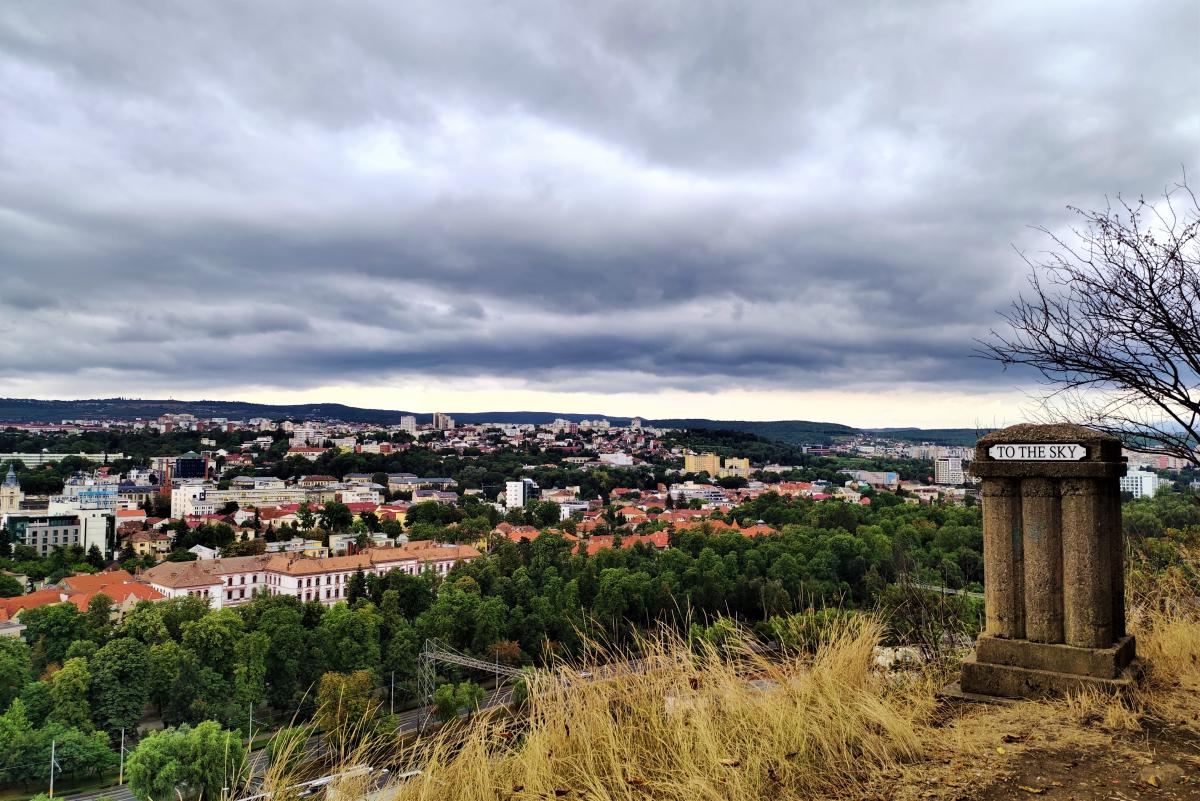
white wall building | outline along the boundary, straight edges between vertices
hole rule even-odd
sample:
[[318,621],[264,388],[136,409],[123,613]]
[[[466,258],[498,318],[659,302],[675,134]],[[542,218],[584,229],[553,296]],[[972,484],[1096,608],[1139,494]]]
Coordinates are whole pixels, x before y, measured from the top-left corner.
[[523,508],[530,500],[537,498],[538,486],[532,479],[527,478],[517,481],[506,481],[505,504],[508,509],[514,509]]
[[1138,470],[1130,470],[1125,477],[1120,478],[1120,491],[1125,492],[1130,492],[1134,498],[1152,497],[1156,494],[1159,487],[1162,482],[1156,473]]
[[216,609],[238,606],[252,599],[256,590],[275,595],[291,595],[303,601],[319,601],[329,606],[346,599],[346,582],[360,570],[365,574],[384,575],[398,569],[414,576],[427,569],[444,576],[458,562],[468,562],[480,555],[473,547],[459,545],[441,545],[430,542],[416,542],[393,548],[375,549],[351,556],[314,558],[282,553],[178,563],[164,562],[142,573],[140,578],[168,598],[192,596],[205,598]]

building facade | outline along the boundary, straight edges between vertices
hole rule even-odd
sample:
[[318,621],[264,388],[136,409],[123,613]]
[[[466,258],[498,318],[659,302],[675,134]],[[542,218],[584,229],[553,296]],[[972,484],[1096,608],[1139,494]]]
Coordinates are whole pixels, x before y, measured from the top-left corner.
[[397,569],[414,576],[428,569],[443,576],[458,562],[469,562],[481,554],[469,546],[417,542],[394,548],[372,549],[355,555],[317,558],[306,557],[295,553],[280,553],[179,563],[164,562],[144,572],[140,578],[168,598],[188,596],[204,598],[215,608],[230,608],[251,601],[257,591],[273,595],[290,595],[304,602],[317,601],[329,605],[346,600],[346,586],[351,576],[359,572],[383,576]]
[[935,483],[941,485],[951,485],[956,486],[964,483],[965,475],[961,459],[953,457],[937,458],[934,463]]
[[1134,498],[1152,497],[1156,494],[1161,482],[1159,476],[1153,472],[1137,470],[1130,470],[1125,476],[1120,478],[1119,483],[1121,492],[1130,492]]

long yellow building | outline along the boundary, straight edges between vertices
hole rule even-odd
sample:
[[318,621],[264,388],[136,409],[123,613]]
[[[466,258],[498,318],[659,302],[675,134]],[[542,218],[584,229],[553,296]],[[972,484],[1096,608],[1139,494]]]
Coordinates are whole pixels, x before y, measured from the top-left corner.
[[701,454],[685,454],[684,471],[690,473],[706,472],[713,477],[739,476],[748,477],[751,471],[750,461],[746,458],[726,457],[723,468],[720,459],[715,453],[703,453]]

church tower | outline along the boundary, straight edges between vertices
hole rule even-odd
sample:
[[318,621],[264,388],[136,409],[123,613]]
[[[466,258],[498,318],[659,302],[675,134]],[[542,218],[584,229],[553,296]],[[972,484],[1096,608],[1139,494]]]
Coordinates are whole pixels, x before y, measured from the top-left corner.
[[0,515],[20,512],[20,506],[24,497],[11,462],[4,483],[0,487]]

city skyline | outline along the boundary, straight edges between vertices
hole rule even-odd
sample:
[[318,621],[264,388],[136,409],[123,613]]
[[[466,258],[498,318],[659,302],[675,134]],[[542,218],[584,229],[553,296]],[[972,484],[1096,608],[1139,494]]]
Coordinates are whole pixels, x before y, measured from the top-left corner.
[[971,354],[1020,290],[1026,269],[1020,255],[1047,245],[1031,225],[1064,231],[1071,206],[1101,208],[1109,198],[1157,195],[1194,162],[1200,127],[1188,81],[1162,78],[1192,74],[1196,17],[1191,4],[926,4],[862,13],[830,7],[815,15],[794,4],[607,4],[586,8],[375,5],[294,11],[266,1],[230,14],[217,4],[94,5],[10,4],[0,11],[0,78],[8,110],[0,132],[0,396],[57,398],[125,395],[471,411],[528,409],[630,416],[825,420],[863,426],[997,426],[1026,419],[1031,378]]

